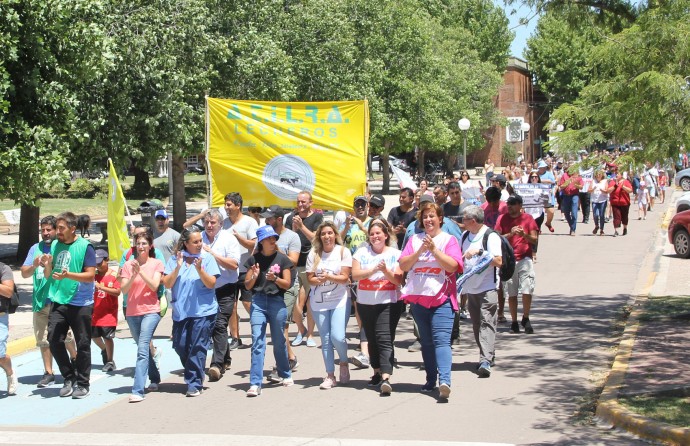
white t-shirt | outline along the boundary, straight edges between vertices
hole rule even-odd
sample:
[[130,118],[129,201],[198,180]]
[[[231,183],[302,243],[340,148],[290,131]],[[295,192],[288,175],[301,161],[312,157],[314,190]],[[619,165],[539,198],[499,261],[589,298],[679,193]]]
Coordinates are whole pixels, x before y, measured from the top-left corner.
[[604,191],[608,190],[608,182],[606,179],[602,179],[602,181],[593,183],[593,189],[591,195],[591,199],[592,203],[602,203],[608,201],[608,193]]
[[[359,280],[357,287],[357,303],[369,305],[393,303],[398,302],[400,294],[399,288],[388,280],[382,272],[378,271],[371,276],[367,278]],[[387,247],[382,253],[376,254],[368,244],[359,248],[353,256],[353,259],[359,261],[361,269],[369,269],[373,267],[383,260],[389,270],[394,270],[398,265],[398,261],[400,257],[401,251],[395,248]]]
[[[349,288],[347,285],[338,284],[330,282],[326,282],[317,286],[311,285],[310,292],[310,302],[312,311],[323,311],[338,308],[348,304]],[[311,250],[306,260],[305,271],[314,273],[327,272],[333,274],[340,274],[343,267],[352,267],[352,256],[349,249],[345,248],[340,245],[336,245],[334,249],[329,253],[323,252],[320,261],[315,265],[316,254],[314,250]]]
[[[234,224],[227,217],[223,222],[223,230],[228,231],[233,235],[235,231],[241,236],[247,239],[253,239],[257,238],[256,231],[258,227],[257,221],[250,217],[244,215]],[[251,255],[251,251],[240,244],[240,261],[238,271],[241,273],[246,271],[246,267],[244,266],[247,260]]]
[[[211,244],[205,231],[202,232],[202,241],[205,246],[210,246],[211,250],[222,257],[229,257],[240,262],[240,245],[236,237],[231,232],[220,230]],[[220,272],[220,276],[216,282],[215,288],[218,288],[229,283],[236,283],[238,280],[238,272],[239,268],[234,270],[225,268],[217,261]]]
[[[488,268],[481,273],[473,276],[468,279],[463,286],[463,293],[477,294],[497,289],[499,282],[497,278],[498,269],[490,265]],[[468,235],[462,244],[461,249],[463,253],[471,249],[483,249],[483,238],[488,227],[483,226],[477,234],[468,233]],[[493,257],[502,256],[500,237],[496,234],[490,234],[487,241],[487,250]],[[479,256],[475,256],[469,259],[464,259],[464,269],[469,271],[475,264]]]

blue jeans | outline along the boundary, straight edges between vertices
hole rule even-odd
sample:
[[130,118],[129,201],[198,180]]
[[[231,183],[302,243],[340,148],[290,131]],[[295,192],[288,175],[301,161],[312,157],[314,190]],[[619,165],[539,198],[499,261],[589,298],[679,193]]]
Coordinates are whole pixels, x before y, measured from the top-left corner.
[[287,310],[282,296],[271,296],[261,293],[255,293],[252,297],[252,301],[250,309],[250,320],[252,335],[250,381],[250,385],[261,387],[263,379],[263,370],[266,347],[266,325],[270,324],[273,349],[278,375],[283,378],[291,378],[291,373],[288,359],[287,346],[284,331],[287,319]]
[[137,344],[137,356],[134,377],[134,383],[132,389],[132,394],[140,396],[144,396],[147,375],[151,382],[157,384],[161,382],[160,374],[150,353],[149,344],[162,317],[157,313],[134,316],[128,316],[127,321],[129,328],[133,338]]
[[561,208],[564,214],[570,228],[570,231],[575,232],[577,223],[579,201],[579,197],[577,194],[573,195],[566,195],[562,195]]
[[347,299],[344,305],[335,309],[313,312],[315,321],[322,343],[322,353],[327,374],[333,374],[335,370],[334,355],[334,348],[338,353],[340,363],[348,363],[346,335],[345,337],[346,326],[350,315],[350,299]]
[[216,314],[198,317],[191,317],[178,321],[173,321],[173,347],[178,355],[184,368],[184,380],[188,387],[188,391],[202,390],[205,377],[205,366],[208,352],[211,342],[211,335],[215,322]]
[[454,319],[454,314],[449,299],[443,304],[437,307],[426,308],[418,304],[411,304],[413,316],[418,328],[422,350],[422,355],[426,373],[426,382],[435,385],[438,377],[440,383],[451,384],[452,353],[451,348],[451,335]]
[[605,201],[601,203],[593,203],[592,206],[594,218],[594,222],[596,227],[603,231],[604,226],[605,222],[605,213],[608,201]]

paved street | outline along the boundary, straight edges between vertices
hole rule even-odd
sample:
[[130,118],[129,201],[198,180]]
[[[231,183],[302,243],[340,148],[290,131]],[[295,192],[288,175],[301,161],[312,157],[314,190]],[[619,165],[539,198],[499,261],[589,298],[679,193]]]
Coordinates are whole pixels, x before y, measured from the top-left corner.
[[[462,348],[454,356],[452,393],[448,403],[439,403],[435,396],[418,392],[424,378],[420,354],[406,351],[412,340],[411,321],[402,320],[398,332],[396,355],[399,367],[392,378],[394,394],[385,399],[366,386],[371,370],[353,370],[351,384],[326,391],[317,388],[325,374],[319,348],[300,346],[296,350],[300,365],[292,388],[266,386],[260,398],[249,399],[244,396],[248,387],[249,349],[233,351],[233,367],[220,382],[210,383],[201,398],[185,398],[179,362],[167,339],[172,321],[167,317],[158,328],[156,344],[165,350],[162,363],[164,381],[159,393],[149,394],[143,403],[128,404],[135,353],[125,325],[118,334],[115,358],[120,371],[114,374],[101,374],[99,355],[94,355],[92,395],[84,400],[61,399],[56,396],[59,386],[41,390],[33,386],[42,372],[36,350],[13,357],[22,385],[16,397],[0,397],[1,427],[4,432],[0,444],[204,444],[214,442],[230,444],[386,444],[395,439],[397,445],[455,442],[490,444],[635,444],[639,441],[626,434],[586,423],[587,406],[610,366],[616,344],[612,334],[617,319],[633,292],[647,286],[652,273],[646,255],[656,254],[665,241],[665,233],[660,227],[666,205],[657,206],[646,221],[631,221],[628,237],[591,236],[592,225],[578,225],[578,237],[568,237],[565,223],[555,222],[556,234],[546,232],[541,236],[537,266],[537,290],[531,318],[536,334],[508,334],[509,325],[501,325],[497,343],[497,363],[490,379],[479,379],[474,371],[478,355],[468,320],[461,327]],[[354,317],[349,324],[350,354],[354,354],[356,325]],[[246,344],[250,341],[249,328],[245,316],[241,331]],[[396,204],[397,198],[390,196],[387,208]],[[268,371],[273,362],[270,353],[265,364]]]

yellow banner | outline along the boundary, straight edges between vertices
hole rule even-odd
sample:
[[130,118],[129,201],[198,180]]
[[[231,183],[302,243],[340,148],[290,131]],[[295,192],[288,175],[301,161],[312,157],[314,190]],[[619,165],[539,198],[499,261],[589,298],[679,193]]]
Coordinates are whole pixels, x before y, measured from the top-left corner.
[[351,209],[353,197],[366,192],[366,161],[369,127],[368,101],[328,102],[266,102],[230,100],[207,98],[208,149],[207,154],[210,169],[212,201],[213,206],[222,206],[226,193],[239,192],[243,198],[244,206],[269,206],[275,204],[294,208],[297,194],[304,189],[312,193],[315,208],[328,209]]
[[109,158],[108,214],[107,221],[108,249],[110,259],[119,262],[123,253],[131,247],[131,243],[128,234],[124,215],[126,204],[120,183],[111,160]]

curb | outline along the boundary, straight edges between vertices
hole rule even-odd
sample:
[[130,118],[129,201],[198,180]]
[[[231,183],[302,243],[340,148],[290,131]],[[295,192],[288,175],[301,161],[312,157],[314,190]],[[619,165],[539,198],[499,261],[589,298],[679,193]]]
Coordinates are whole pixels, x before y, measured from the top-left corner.
[[32,336],[28,336],[23,338],[17,339],[13,341],[8,342],[7,347],[7,355],[12,356],[21,354],[33,349],[36,349],[36,339]]

